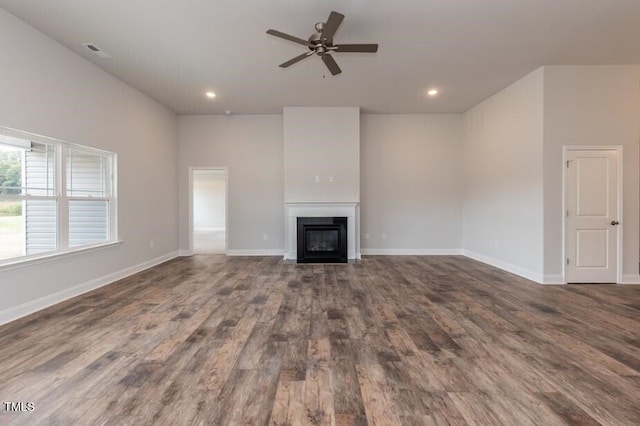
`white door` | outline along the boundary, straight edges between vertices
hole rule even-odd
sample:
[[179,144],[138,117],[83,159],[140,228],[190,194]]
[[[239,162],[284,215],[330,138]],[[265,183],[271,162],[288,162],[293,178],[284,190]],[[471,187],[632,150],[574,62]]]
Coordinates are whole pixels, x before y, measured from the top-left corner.
[[619,236],[618,209],[618,151],[614,149],[597,149],[592,150],[567,150],[567,160],[566,215],[566,255],[565,280],[570,283],[616,283],[618,274],[618,240]]

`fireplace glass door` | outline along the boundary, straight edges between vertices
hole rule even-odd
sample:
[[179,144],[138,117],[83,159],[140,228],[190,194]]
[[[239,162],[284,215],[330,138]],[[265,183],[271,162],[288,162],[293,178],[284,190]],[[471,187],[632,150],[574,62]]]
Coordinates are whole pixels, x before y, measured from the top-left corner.
[[298,261],[304,263],[324,262],[347,263],[346,217],[298,217]]

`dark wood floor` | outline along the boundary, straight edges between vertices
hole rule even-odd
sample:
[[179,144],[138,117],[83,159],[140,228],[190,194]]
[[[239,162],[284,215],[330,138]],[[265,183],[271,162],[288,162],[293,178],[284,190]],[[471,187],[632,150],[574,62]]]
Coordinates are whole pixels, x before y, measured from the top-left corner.
[[[294,265],[273,257],[229,258],[219,255],[177,259],[0,328],[0,424],[137,424],[247,424],[251,425],[350,424],[393,425],[448,424],[519,425],[590,424],[625,425],[640,424],[640,286],[591,285],[541,286],[463,257],[369,257],[354,265]],[[6,413],[4,402],[34,402],[32,412]]]

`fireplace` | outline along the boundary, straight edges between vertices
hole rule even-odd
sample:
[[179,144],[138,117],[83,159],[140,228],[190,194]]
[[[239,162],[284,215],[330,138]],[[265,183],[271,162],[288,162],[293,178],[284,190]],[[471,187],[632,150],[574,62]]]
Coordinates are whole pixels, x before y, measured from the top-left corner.
[[347,217],[297,217],[297,261],[301,263],[347,263]]

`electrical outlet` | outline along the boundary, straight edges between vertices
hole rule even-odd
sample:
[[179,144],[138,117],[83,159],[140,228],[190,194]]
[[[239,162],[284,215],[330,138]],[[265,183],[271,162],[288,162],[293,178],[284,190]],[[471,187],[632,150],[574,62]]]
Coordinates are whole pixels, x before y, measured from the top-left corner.
[[334,182],[334,180],[333,176],[330,176],[329,178],[329,182],[332,183]]
[[268,235],[269,234],[265,233],[263,235],[263,240],[268,240]]
[[315,181],[316,183],[320,183],[320,176],[315,176]]
[[383,233],[381,234],[382,240],[387,240],[388,235],[386,234],[388,233]]
[[150,248],[154,248],[155,247],[155,243],[154,240],[150,240],[149,242],[149,246]]

